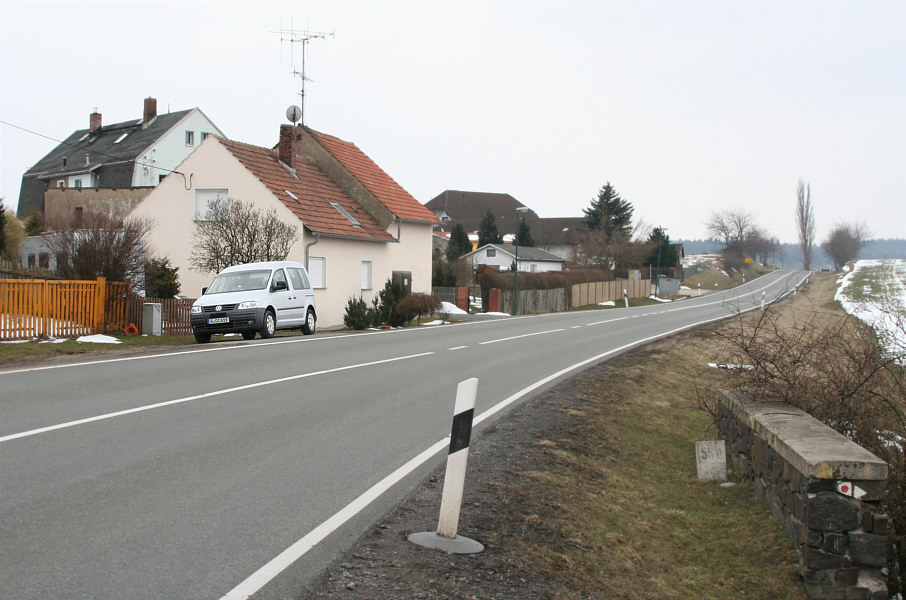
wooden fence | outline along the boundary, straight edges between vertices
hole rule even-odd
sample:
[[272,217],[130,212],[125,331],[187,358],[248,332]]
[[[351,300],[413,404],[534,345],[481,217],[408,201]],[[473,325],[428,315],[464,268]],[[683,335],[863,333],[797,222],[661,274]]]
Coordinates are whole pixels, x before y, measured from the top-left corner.
[[190,320],[191,307],[195,299],[177,299],[173,298],[165,299],[144,297],[133,295],[129,299],[128,322],[135,325],[139,332],[143,332],[143,305],[149,303],[161,303],[162,315],[162,335],[192,335],[192,330]]
[[[564,288],[545,290],[519,290],[517,311],[519,315],[569,311],[570,307],[568,289]],[[509,313],[513,310],[514,290],[501,290],[500,301],[500,311]]]
[[651,281],[646,279],[634,280],[627,280],[619,279],[614,281],[577,284],[571,287],[571,307],[575,308],[610,301],[616,301],[623,298],[623,290],[626,289],[629,298],[643,298],[651,295]]
[[96,281],[69,281],[22,279],[0,279],[0,340],[20,340],[24,339],[69,337],[102,333],[109,331],[122,331],[126,324],[128,282],[108,282],[100,276]]

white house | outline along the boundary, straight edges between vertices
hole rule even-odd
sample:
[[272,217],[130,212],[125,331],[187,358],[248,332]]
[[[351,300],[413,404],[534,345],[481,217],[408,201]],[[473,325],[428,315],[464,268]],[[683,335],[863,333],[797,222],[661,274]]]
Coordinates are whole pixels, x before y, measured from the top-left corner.
[[[17,214],[24,219],[33,211],[39,211],[48,221],[68,217],[70,213],[98,201],[108,200],[107,196],[113,194],[126,212],[142,199],[122,194],[124,189],[154,187],[167,176],[209,135],[224,135],[199,108],[158,114],[156,98],[144,98],[142,118],[104,126],[101,114],[94,110],[89,116],[89,128],[76,131],[40,160],[23,175]],[[47,192],[54,192],[53,199],[59,206],[46,206]],[[93,194],[66,194],[76,190],[96,190]]]
[[[511,245],[488,244],[463,256],[461,260],[466,260],[474,267],[485,265],[496,267],[502,271],[510,270],[517,259],[516,255],[517,247]],[[542,249],[534,247],[527,247],[519,246],[518,251],[518,262],[517,267],[519,271],[528,272],[538,272],[561,271],[566,260]]]
[[348,298],[362,296],[368,303],[389,278],[397,278],[414,292],[430,293],[432,272],[432,227],[437,218],[352,143],[304,127],[282,125],[276,151],[214,136],[208,137],[177,169],[188,177],[170,177],[161,182],[129,215],[149,218],[155,223],[147,240],[153,254],[167,257],[178,268],[182,294],[196,298],[215,274],[195,271],[190,264],[195,224],[204,219],[209,202],[218,198],[234,198],[266,211],[274,210],[283,221],[298,226],[301,234],[286,258],[306,264],[316,291],[319,327],[341,326]]

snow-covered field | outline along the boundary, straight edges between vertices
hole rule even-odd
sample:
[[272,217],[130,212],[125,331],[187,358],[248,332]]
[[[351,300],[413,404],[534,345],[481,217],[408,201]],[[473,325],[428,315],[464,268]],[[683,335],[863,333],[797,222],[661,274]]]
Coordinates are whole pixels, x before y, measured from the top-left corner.
[[861,260],[856,263],[853,269],[838,281],[838,290],[835,297],[846,311],[874,328],[885,347],[903,360],[906,359],[906,259],[886,259],[884,260]]

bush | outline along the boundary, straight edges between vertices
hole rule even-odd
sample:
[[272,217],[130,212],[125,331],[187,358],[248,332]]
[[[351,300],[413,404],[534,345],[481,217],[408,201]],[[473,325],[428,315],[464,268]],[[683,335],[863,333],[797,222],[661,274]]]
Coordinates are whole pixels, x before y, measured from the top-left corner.
[[419,324],[422,316],[427,315],[431,315],[440,309],[442,305],[441,300],[436,296],[432,294],[418,293],[413,293],[406,296],[398,303],[397,308],[401,314],[413,314],[417,316]]
[[173,267],[167,258],[155,258],[145,262],[145,290],[146,296],[156,298],[172,298],[178,294],[180,290],[180,286],[178,278],[178,273],[179,267]]
[[345,326],[354,330],[362,330],[368,327],[372,324],[373,317],[367,304],[361,296],[357,298],[353,296],[348,299],[343,321]]
[[399,302],[406,294],[406,289],[401,282],[395,282],[388,278],[384,287],[373,300],[373,326],[388,325],[392,327],[398,327],[402,326],[415,317],[415,314],[409,313],[404,314],[399,312],[398,307]]

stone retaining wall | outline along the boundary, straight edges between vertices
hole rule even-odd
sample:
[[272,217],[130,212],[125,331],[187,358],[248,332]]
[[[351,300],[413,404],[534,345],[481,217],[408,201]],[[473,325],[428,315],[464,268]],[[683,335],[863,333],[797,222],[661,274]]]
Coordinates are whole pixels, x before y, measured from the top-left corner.
[[721,438],[726,440],[728,457],[752,480],[756,495],[766,503],[771,513],[780,520],[788,537],[800,553],[800,572],[809,598],[821,600],[887,600],[888,594],[883,570],[887,565],[887,516],[879,513],[880,502],[886,493],[887,465],[871,453],[797,408],[781,402],[749,401],[745,395],[734,391],[723,391],[721,397],[718,426]]

